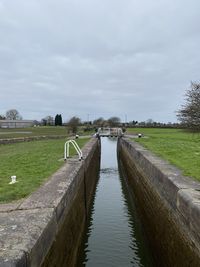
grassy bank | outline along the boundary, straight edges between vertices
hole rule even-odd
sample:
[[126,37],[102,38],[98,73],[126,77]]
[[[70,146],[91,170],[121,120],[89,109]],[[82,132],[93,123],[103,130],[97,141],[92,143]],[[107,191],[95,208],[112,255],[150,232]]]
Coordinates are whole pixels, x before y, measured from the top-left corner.
[[[60,139],[58,140],[51,140],[30,142],[26,142],[14,144],[6,145],[0,145],[0,202],[7,202],[25,197],[35,190],[37,188],[53,173],[64,163],[63,158],[64,145],[65,139]],[[16,175],[18,182],[12,185],[9,185],[11,175]],[[89,139],[77,139],[77,143],[82,147]],[[70,154],[72,153],[75,154],[73,149]]]
[[200,181],[200,134],[196,134],[185,132],[179,129],[170,129],[138,128],[129,129],[128,133],[134,134],[143,133],[145,138],[137,138],[133,140],[137,141],[147,148],[159,156],[167,160],[172,164],[173,164],[183,171],[183,174],[189,176],[196,178]]

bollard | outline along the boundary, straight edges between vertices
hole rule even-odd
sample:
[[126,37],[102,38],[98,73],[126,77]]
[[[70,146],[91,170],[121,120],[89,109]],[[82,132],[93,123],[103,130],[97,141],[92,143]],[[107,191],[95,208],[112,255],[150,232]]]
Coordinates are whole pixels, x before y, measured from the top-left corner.
[[16,176],[14,175],[12,176],[11,177],[11,182],[8,184],[13,184],[17,182],[16,180]]

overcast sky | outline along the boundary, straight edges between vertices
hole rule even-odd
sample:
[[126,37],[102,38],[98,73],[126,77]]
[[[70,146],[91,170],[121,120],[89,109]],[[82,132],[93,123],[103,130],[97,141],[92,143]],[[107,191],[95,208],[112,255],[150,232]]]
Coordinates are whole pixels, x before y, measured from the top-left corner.
[[48,115],[54,116],[61,113],[64,121],[75,115],[80,117],[84,120],[93,120],[101,116],[108,118],[112,116],[119,116],[123,122],[127,117],[127,121],[136,120],[142,121],[150,118],[155,121],[168,122],[176,122],[176,116],[175,112],[184,102],[184,94],[191,81],[199,81],[200,69],[200,0],[194,0],[35,0],[0,0],[0,114],[5,114],[7,110],[14,108],[18,110],[24,119],[40,119]]

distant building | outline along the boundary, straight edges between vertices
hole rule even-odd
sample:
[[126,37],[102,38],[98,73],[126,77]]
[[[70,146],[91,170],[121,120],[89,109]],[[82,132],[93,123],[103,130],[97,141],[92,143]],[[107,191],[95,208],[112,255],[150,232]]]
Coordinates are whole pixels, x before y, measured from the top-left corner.
[[0,120],[0,128],[23,128],[30,127],[34,125],[34,120]]

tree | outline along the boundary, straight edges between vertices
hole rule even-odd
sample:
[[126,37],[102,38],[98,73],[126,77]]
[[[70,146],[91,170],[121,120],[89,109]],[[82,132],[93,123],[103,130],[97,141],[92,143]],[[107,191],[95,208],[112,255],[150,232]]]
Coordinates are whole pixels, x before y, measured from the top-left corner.
[[55,126],[62,126],[62,118],[61,114],[57,114],[55,117]]
[[118,117],[112,117],[108,119],[109,126],[114,127],[119,126],[120,122],[120,118]]
[[47,122],[45,118],[44,117],[41,121],[41,125],[44,126],[48,125],[47,124]]
[[33,123],[34,127],[37,126],[41,125],[40,124],[40,122],[36,120],[34,120]]
[[103,117],[101,117],[97,118],[97,119],[93,121],[93,123],[95,126],[102,127],[105,121]]
[[153,119],[149,118],[151,119],[147,119],[146,122],[146,126],[148,127],[152,127],[154,122]]
[[15,109],[11,109],[7,111],[6,114],[6,119],[11,120],[21,120],[22,118],[22,117],[19,112]]
[[134,125],[135,125],[139,122],[134,120],[133,120],[132,123]]
[[178,120],[187,128],[193,131],[200,131],[200,83],[194,83],[192,82],[190,87],[186,92],[185,97],[185,103],[182,107],[177,113]]
[[73,117],[69,120],[67,124],[68,124],[69,130],[73,131],[71,132],[73,133],[77,133],[77,131],[78,127],[81,122],[80,118],[79,118],[75,116]]
[[3,115],[0,115],[0,120],[5,120],[7,118]]
[[60,113],[58,116],[58,125],[61,126],[62,126],[62,115]]
[[55,117],[55,126],[59,125],[58,122],[58,113]]
[[50,126],[54,125],[54,118],[51,116],[49,115],[47,116],[41,120],[42,125],[47,126],[47,125]]

